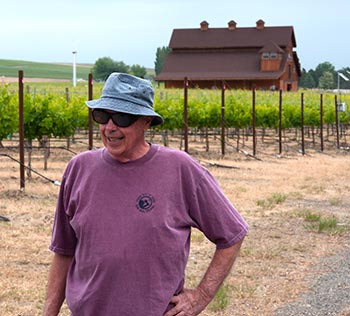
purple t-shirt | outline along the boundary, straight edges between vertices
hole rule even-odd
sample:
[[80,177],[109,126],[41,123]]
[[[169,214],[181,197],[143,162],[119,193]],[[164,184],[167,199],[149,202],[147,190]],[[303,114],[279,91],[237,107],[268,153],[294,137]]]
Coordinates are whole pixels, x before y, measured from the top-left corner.
[[186,153],[152,144],[148,153],[140,159],[125,163],[118,162],[109,155],[106,149],[84,152],[73,158],[68,165],[63,177],[58,200],[50,249],[56,253],[75,257],[68,273],[66,289],[66,301],[74,316],[118,315],[129,316],[141,315],[162,316],[168,308],[171,297],[181,291],[184,285],[185,269],[189,252],[191,227],[199,228],[218,248],[226,248],[240,241],[246,233],[248,228],[247,224],[227,199],[210,173]]

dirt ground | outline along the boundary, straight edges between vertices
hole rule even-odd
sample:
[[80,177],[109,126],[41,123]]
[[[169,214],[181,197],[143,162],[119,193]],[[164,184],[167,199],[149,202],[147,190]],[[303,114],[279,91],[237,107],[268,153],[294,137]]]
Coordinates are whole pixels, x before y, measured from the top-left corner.
[[[271,155],[260,156],[260,160],[232,150],[228,152],[224,158],[220,158],[220,151],[213,148],[209,154],[203,151],[204,144],[200,143],[195,151],[192,146],[190,152],[212,172],[231,201],[248,221],[250,228],[235,266],[225,283],[220,294],[201,316],[272,316],[277,308],[296,299],[300,294],[308,289],[310,281],[327,272],[314,268],[320,260],[337,252],[349,245],[350,205],[350,177],[349,152],[334,149],[325,153],[310,150],[305,156],[295,151],[281,156]],[[4,154],[18,159],[18,148],[0,150],[0,214],[11,221],[0,221],[0,316],[18,315],[25,316],[41,315],[45,294],[46,280],[52,255],[48,248],[59,186],[32,172],[32,179],[26,179],[25,190],[20,191],[19,164]],[[88,149],[86,143],[73,143],[70,151],[58,148],[66,145],[51,143],[48,169],[44,170],[44,155],[42,149],[34,149],[32,155],[32,168],[52,181],[59,181],[66,164],[75,153]],[[202,276],[214,250],[213,246],[198,231],[194,231],[192,238],[192,248],[187,270],[187,286],[195,286]],[[316,224],[329,219],[336,220],[336,227],[324,229]],[[60,315],[70,315],[65,306]],[[169,144],[178,148],[178,142]],[[4,142],[5,147],[11,142]]]

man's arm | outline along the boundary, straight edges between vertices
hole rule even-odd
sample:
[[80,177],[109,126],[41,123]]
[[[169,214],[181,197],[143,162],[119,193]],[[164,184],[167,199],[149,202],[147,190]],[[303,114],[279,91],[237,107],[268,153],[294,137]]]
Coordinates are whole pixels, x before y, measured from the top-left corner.
[[217,249],[214,254],[214,256],[203,278],[197,288],[193,289],[184,289],[184,291],[178,295],[172,298],[171,302],[176,306],[166,313],[165,316],[181,315],[182,316],[194,316],[199,314],[210,302],[214,297],[219,288],[229,273],[238,254],[243,240],[242,240],[228,248],[222,249]]
[[48,278],[47,292],[43,315],[46,316],[58,316],[59,312],[65,298],[65,293],[66,279],[69,267],[72,261],[73,257],[65,256],[55,253],[52,262]]

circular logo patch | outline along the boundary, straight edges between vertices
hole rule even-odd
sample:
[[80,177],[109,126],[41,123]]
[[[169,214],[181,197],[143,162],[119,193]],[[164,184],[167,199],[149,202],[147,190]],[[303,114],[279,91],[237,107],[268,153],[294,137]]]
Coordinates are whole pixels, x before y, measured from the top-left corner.
[[137,200],[137,207],[141,212],[145,213],[151,211],[154,207],[155,198],[150,194],[146,193],[141,195],[140,195]]

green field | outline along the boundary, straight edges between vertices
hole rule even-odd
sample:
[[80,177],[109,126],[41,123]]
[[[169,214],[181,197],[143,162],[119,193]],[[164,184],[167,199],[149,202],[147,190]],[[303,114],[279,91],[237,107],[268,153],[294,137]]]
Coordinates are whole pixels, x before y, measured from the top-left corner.
[[[25,77],[30,78],[42,78],[65,79],[70,80],[72,77],[73,68],[72,70],[72,64],[48,63],[32,62],[28,61],[14,60],[8,60],[0,59],[0,79],[2,76],[9,77],[18,77],[18,70],[23,70]],[[87,80],[88,75],[91,71],[93,64],[85,65],[87,64],[77,64],[76,68],[77,74],[77,79],[81,78]]]

